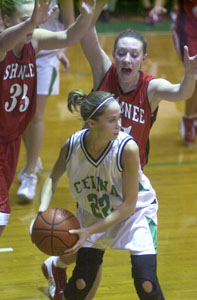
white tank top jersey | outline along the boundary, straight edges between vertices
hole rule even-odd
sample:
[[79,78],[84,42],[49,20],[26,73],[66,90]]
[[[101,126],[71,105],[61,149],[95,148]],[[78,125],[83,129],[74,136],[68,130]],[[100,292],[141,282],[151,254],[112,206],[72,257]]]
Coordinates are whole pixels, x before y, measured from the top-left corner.
[[[71,195],[78,203],[85,210],[95,217],[104,218],[116,209],[123,202],[122,187],[122,173],[121,158],[122,152],[127,142],[133,139],[132,137],[123,132],[120,132],[116,140],[110,141],[103,153],[97,160],[94,160],[85,148],[84,138],[89,129],[86,129],[79,131],[72,135],[69,140],[69,147],[66,160],[67,164],[66,170],[69,182],[70,190]],[[139,189],[136,210],[140,208],[146,207],[155,202],[157,202],[155,192],[150,183],[147,177],[143,173],[141,169],[139,172]]]

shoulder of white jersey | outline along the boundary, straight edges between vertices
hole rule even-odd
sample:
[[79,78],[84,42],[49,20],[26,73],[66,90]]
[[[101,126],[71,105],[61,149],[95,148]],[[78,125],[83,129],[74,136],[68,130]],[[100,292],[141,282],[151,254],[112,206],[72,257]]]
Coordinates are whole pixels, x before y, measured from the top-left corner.
[[121,131],[119,134],[118,138],[120,141],[119,140],[118,150],[116,158],[117,166],[118,169],[121,173],[123,170],[123,168],[121,164],[121,159],[122,153],[124,149],[124,148],[128,141],[132,140],[135,141],[133,137],[129,135],[124,132]]
[[74,133],[74,134],[70,136],[68,146],[68,150],[66,160],[66,162],[68,162],[71,156],[73,149],[73,148],[76,143],[80,143],[81,145],[81,140],[87,130],[90,130],[88,129],[85,129],[78,131]]

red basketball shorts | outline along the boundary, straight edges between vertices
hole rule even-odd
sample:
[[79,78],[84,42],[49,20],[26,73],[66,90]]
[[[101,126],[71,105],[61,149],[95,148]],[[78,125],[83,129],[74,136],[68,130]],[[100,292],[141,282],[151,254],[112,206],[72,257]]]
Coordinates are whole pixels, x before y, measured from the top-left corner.
[[8,143],[0,143],[0,226],[1,224],[1,220],[3,223],[3,213],[8,214],[10,213],[9,196],[9,190],[14,179],[15,173],[16,171],[19,154],[21,140],[21,136],[19,138],[15,140]]

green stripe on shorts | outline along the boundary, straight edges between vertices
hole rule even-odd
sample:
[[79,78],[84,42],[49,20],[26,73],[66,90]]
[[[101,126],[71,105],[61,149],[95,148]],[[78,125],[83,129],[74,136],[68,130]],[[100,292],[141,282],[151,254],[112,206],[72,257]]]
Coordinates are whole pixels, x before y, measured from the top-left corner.
[[152,219],[146,216],[146,217],[149,227],[153,241],[154,246],[156,255],[157,253],[157,226]]
[[145,191],[143,192],[148,191],[150,190],[145,188],[144,188],[142,184],[139,182],[139,186],[138,191],[140,192]]
[[53,67],[52,75],[51,82],[48,93],[48,95],[51,95],[52,90],[54,82],[55,82],[57,75],[57,70]]

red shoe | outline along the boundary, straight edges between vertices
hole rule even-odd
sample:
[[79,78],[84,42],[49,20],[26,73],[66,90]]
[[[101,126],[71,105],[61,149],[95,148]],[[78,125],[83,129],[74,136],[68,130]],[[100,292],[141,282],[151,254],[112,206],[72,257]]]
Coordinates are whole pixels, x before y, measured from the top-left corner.
[[64,287],[66,286],[67,281],[66,274],[66,270],[63,268],[56,267],[53,260],[54,258],[55,257],[51,256],[43,263],[41,267],[43,274],[48,281],[49,281],[49,294],[52,300],[63,300],[64,291]]
[[194,142],[195,137],[195,133],[194,118],[183,117],[181,120],[180,125],[180,132],[181,136],[185,141],[190,143]]

